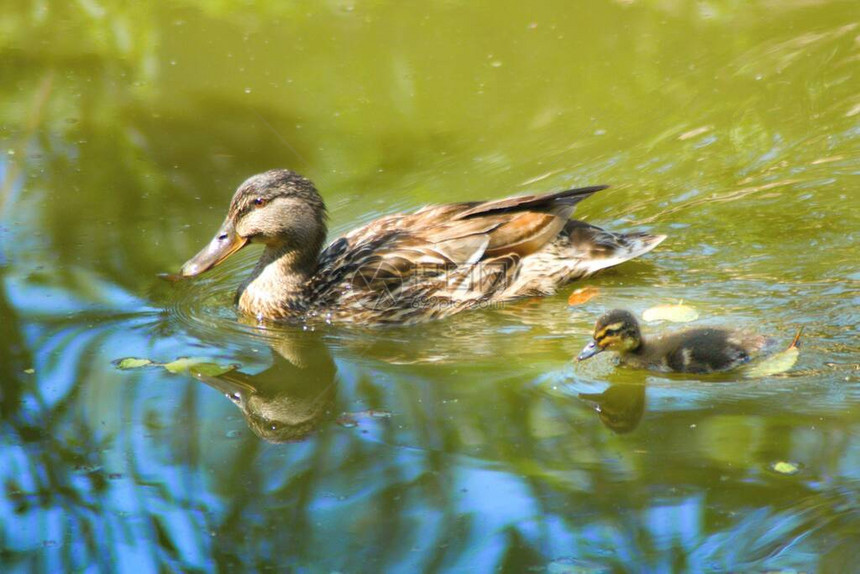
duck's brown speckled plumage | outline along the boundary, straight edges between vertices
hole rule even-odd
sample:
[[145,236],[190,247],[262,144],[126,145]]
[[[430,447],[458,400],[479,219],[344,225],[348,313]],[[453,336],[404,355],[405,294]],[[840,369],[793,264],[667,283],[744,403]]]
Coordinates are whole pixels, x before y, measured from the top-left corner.
[[484,202],[470,202],[429,206],[410,214],[400,213],[382,217],[341,237],[320,252],[325,230],[325,212],[321,198],[308,180],[288,170],[275,170],[252,177],[240,186],[232,200],[228,216],[212,243],[183,267],[183,275],[195,275],[215,265],[249,241],[267,245],[253,273],[240,287],[237,297],[239,309],[261,319],[319,319],[366,324],[409,323],[447,316],[462,310],[521,297],[552,294],[560,285],[648,252],[665,238],[641,233],[615,234],[569,218],[576,204],[606,186],[600,186]]

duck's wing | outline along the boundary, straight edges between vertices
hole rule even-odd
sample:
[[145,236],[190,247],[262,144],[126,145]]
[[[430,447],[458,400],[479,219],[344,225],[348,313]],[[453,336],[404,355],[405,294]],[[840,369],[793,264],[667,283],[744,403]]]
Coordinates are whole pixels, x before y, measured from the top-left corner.
[[[377,299],[384,298],[395,308],[407,302],[431,299],[451,303],[451,312],[458,305],[485,299],[511,284],[519,269],[521,259],[538,251],[554,240],[567,223],[576,204],[606,186],[595,186],[542,195],[523,196],[493,201],[430,206],[411,214],[395,214],[378,219],[332,243],[321,255],[314,291],[324,298],[336,290],[340,305],[352,304],[358,298],[360,305],[378,305]],[[347,285],[346,289],[333,289],[336,284]],[[405,320],[401,313],[396,320]]]
[[457,264],[474,263],[482,259],[512,253],[523,256],[538,250],[554,238],[564,227],[577,203],[607,186],[593,186],[540,195],[530,195],[483,202],[469,202],[429,206],[411,214],[395,214],[383,217],[351,232],[331,244],[321,255],[321,266],[336,258],[360,260],[372,257],[400,259],[416,262]]
[[[491,201],[448,205],[426,208],[416,213],[413,220],[404,222],[411,228],[413,236],[447,252],[454,246],[454,255],[460,252],[461,243],[469,243],[478,235],[487,240],[482,256],[488,258],[514,253],[522,257],[539,250],[556,237],[568,221],[576,204],[608,186],[592,186],[547,194],[512,197]],[[473,253],[463,261],[475,259]]]
[[457,214],[457,219],[467,219],[482,215],[529,211],[543,212],[569,208],[571,210],[579,202],[597,192],[609,187],[605,185],[599,185],[561,191],[546,194],[509,197],[504,199],[464,204],[468,207]]

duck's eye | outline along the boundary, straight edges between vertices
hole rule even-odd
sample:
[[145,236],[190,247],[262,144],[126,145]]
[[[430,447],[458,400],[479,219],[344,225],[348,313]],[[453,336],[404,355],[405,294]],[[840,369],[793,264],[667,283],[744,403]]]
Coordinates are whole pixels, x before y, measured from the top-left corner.
[[253,205],[256,207],[261,207],[265,205],[266,205],[267,201],[266,199],[258,197],[253,200]]

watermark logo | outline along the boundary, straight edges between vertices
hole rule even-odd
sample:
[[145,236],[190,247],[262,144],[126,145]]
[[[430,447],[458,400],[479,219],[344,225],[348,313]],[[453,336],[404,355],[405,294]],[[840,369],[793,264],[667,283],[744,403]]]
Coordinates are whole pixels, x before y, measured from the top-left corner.
[[373,310],[381,310],[395,307],[403,290],[404,280],[404,274],[393,265],[383,260],[377,260],[363,265],[355,271],[350,282],[352,290],[359,293],[368,293],[367,297],[362,297],[359,302],[363,307]]
[[410,307],[416,309],[445,308],[454,306],[467,308],[472,307],[488,308],[498,304],[491,301],[492,297],[509,287],[513,274],[509,272],[509,261],[493,261],[474,264],[443,264],[429,263],[417,264],[409,263],[399,267],[388,260],[378,259],[363,264],[352,274],[349,287],[355,292],[363,295],[357,300],[361,306],[370,310],[378,311],[399,307]]

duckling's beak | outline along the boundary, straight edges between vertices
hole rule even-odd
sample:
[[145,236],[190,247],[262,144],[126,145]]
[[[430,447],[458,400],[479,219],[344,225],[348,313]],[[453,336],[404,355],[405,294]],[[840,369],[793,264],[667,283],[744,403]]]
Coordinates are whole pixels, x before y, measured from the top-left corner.
[[595,341],[591,341],[590,343],[586,345],[578,356],[576,361],[582,361],[587,359],[605,350],[599,346]]
[[236,232],[233,222],[228,217],[209,244],[183,265],[180,272],[182,276],[192,277],[204,272],[216,266],[240,249],[247,243],[247,239],[239,236]]

